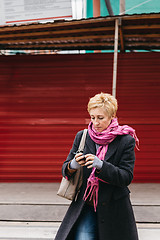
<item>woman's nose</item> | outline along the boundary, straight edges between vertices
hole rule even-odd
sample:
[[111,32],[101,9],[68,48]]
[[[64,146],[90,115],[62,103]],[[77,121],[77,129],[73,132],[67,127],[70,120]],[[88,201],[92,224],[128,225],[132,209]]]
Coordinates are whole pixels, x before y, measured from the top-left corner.
[[95,120],[95,124],[96,126],[99,125],[99,121],[97,120]]

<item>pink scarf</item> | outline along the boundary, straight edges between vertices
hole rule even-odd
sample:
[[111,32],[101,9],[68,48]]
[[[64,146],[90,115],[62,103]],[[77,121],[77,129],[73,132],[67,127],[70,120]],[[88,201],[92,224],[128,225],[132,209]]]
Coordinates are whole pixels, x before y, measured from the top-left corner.
[[[139,143],[139,141],[136,135],[135,130],[131,127],[127,125],[120,126],[118,123],[117,118],[114,118],[111,122],[111,123],[108,127],[108,128],[101,132],[98,132],[94,129],[93,124],[91,121],[88,127],[88,130],[89,134],[92,140],[100,146],[97,151],[96,155],[99,159],[104,160],[106,152],[107,152],[108,148],[108,144],[112,142],[116,137],[118,135],[124,135],[129,134],[134,138],[138,145]],[[97,177],[95,177],[95,172],[96,168],[93,168],[92,172],[89,177],[87,183],[87,187],[84,196],[84,200],[86,201],[88,197],[90,202],[93,198],[94,207],[95,211],[98,203],[98,194],[99,184],[99,180],[105,182]],[[138,148],[136,144],[137,150]]]

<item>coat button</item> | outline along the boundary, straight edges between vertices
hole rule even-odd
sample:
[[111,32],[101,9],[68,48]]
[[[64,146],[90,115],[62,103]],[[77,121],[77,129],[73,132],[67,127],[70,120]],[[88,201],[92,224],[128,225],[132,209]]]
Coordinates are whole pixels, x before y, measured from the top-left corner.
[[105,206],[106,204],[106,202],[102,202],[102,206]]
[[101,219],[101,223],[104,223],[105,222],[104,219]]

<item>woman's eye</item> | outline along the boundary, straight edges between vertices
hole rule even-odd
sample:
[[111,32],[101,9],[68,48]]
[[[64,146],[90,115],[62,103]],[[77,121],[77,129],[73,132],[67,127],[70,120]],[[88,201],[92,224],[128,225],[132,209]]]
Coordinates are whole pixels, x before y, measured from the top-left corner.
[[103,117],[102,117],[100,118],[99,119],[99,120],[103,120]]

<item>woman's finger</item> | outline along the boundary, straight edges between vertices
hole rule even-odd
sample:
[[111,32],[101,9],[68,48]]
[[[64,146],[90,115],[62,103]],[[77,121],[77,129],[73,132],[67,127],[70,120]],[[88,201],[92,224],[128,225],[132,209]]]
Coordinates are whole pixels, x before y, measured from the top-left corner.
[[85,166],[85,161],[83,160],[81,161],[79,161],[78,164],[82,166]]
[[85,155],[86,159],[86,162],[90,161],[94,161],[94,155],[87,155],[89,156]]
[[94,155],[92,154],[86,154],[85,157],[88,158],[94,157]]
[[76,160],[79,164],[79,161],[83,160],[84,162],[86,160],[84,155],[82,155],[78,157],[77,156]]
[[91,159],[89,162],[88,160],[85,164],[85,166],[88,166],[93,164],[93,161]]
[[81,153],[77,153],[75,156],[75,158],[79,158],[78,157],[83,155],[83,153],[79,152]]

